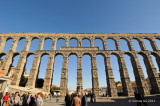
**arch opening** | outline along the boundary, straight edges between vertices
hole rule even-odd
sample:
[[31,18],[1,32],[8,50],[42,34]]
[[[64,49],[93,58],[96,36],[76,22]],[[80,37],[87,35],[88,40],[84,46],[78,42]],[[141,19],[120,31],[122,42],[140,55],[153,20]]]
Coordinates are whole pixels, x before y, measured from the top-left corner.
[[43,54],[41,57],[40,67],[39,67],[36,81],[35,86],[35,88],[42,88],[43,87],[44,79],[46,74],[46,70],[48,65],[48,61],[49,55],[47,54]]
[[107,39],[106,41],[108,50],[117,50],[116,45],[116,44],[115,40],[111,39]]
[[50,38],[46,38],[48,39],[45,39],[44,43],[43,50],[52,50],[52,46],[53,40]]
[[34,38],[34,40],[33,38],[30,46],[30,50],[28,51],[34,51],[38,50],[39,45],[40,43],[40,39],[38,38]]
[[94,47],[98,47],[100,51],[101,50],[105,50],[104,49],[103,43],[101,39],[95,39],[94,42]]
[[16,51],[20,51],[24,50],[24,49],[26,42],[26,38],[21,38],[18,43],[16,50]]

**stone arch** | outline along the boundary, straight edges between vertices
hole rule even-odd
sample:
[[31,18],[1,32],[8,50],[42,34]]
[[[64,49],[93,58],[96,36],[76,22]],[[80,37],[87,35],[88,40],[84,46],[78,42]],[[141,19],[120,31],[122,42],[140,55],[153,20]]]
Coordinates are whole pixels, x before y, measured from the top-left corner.
[[53,46],[52,48],[53,43],[53,39],[49,37],[47,37],[44,39],[44,43],[43,50],[52,50]]
[[[131,86],[131,82],[129,77],[127,68],[126,67],[125,60],[122,54],[121,55],[118,53],[114,53],[114,52],[109,56],[114,55],[117,57],[118,65],[119,63],[118,67],[119,66],[120,79],[120,83],[118,80],[117,85],[117,89],[119,94],[118,95],[133,96],[133,90]],[[121,84],[122,84],[122,88],[118,85]]]
[[[118,63],[119,58],[119,54],[118,54],[114,52],[112,53],[110,53],[109,58],[110,56],[110,60],[109,60],[111,64],[111,68],[113,69],[113,77],[115,78],[115,82],[117,90],[117,92],[120,92],[121,92],[121,94],[119,93],[118,94],[118,96],[121,95],[123,91],[123,90],[120,86],[118,89],[117,85],[121,83],[121,79],[119,69],[120,71],[119,67],[120,67]],[[114,66],[113,64],[114,62]],[[116,75],[116,79],[115,77]]]
[[[56,53],[54,56],[54,67],[53,65],[54,69],[53,67],[54,73],[53,75],[52,73],[52,81],[51,81],[53,85],[56,85],[60,87],[61,79],[62,75],[60,74],[62,74],[63,62],[64,58],[64,54],[62,53]],[[58,81],[58,79],[59,79],[59,80]]]
[[129,51],[129,41],[125,38],[121,38],[119,39],[121,51]]
[[[78,39],[74,37],[72,37],[71,39],[70,37],[69,43],[69,47],[78,47]],[[75,44],[75,45],[74,46],[74,44]]]
[[[47,53],[42,53],[40,57],[41,58],[40,65],[38,69],[37,78],[35,83],[35,87],[38,88],[42,88],[43,86],[45,76],[47,68],[49,57],[50,55]],[[43,65],[43,66],[42,67],[42,65]],[[41,75],[41,76],[40,77],[40,75]]]
[[71,88],[73,89],[71,90],[76,90],[77,86],[77,80],[75,80],[79,77],[77,76],[78,74],[77,75],[78,71],[77,73],[78,65],[78,58],[77,53],[70,53],[68,56],[68,82],[67,83],[68,89]]
[[[64,38],[58,38],[56,42],[56,50],[60,50],[60,48],[66,46],[66,39]],[[60,41],[61,44],[59,44]]]
[[[107,78],[106,73],[107,75],[106,71],[106,67],[105,60],[106,58],[104,54],[102,53],[97,53],[96,56],[96,62],[98,74],[99,84],[100,90],[107,88]],[[106,96],[107,90],[105,94],[104,92],[102,93],[101,91],[100,96]]]
[[83,48],[84,47],[91,47],[91,43],[92,43],[90,39],[88,38],[83,38],[81,42]]
[[154,41],[156,46],[157,46],[157,49],[160,50],[160,38],[155,37]]
[[[2,53],[0,54],[0,59],[2,59],[2,58],[5,59],[7,55],[6,55],[6,53]],[[5,57],[4,57],[5,56]],[[3,57],[4,57],[4,58]]]
[[[17,44],[16,51],[20,51],[24,50],[24,49],[26,42],[26,37],[20,37]],[[23,42],[23,40],[24,40],[24,41]]]
[[[146,54],[142,52],[137,53],[142,56],[144,60],[144,62],[148,76],[148,77],[149,78],[145,79],[149,81],[149,86],[150,84],[151,88],[150,92],[153,93],[160,93],[160,91],[159,86],[160,88],[159,79],[160,81],[158,73],[156,72],[155,67],[151,58],[152,57],[150,57]],[[151,82],[153,83],[150,83]]]
[[11,50],[14,40],[13,38],[9,37],[6,39],[5,47],[4,45],[3,51],[7,51]]
[[141,51],[142,49],[140,45],[140,41],[141,42],[138,38],[132,38],[132,43],[135,51]]
[[107,38],[107,40],[106,41],[108,50],[117,50],[116,44],[116,40],[113,38]]
[[83,53],[82,56],[82,73],[83,79],[82,77],[83,83],[83,89],[90,88],[92,88],[93,87],[92,82],[93,82],[92,79],[92,70],[91,72],[92,68],[92,64],[91,60],[92,58],[92,54],[85,52],[87,53]]
[[30,50],[28,51],[34,51],[38,50],[40,43],[40,38],[36,37],[33,37],[31,40]]
[[68,58],[70,55],[74,55],[78,57],[78,53],[76,52],[73,52],[69,53]]
[[[155,66],[157,66],[157,68],[159,68],[157,69],[160,72],[160,55],[158,53],[155,52],[151,52],[150,56],[154,56],[155,62],[152,57],[152,58],[153,61]],[[159,69],[159,70],[158,69]]]
[[94,47],[99,47],[99,50],[104,50],[104,45],[105,47],[103,40],[99,38],[95,38],[94,41]]
[[31,52],[27,54],[26,55],[26,61],[24,66],[23,71],[21,75],[20,81],[19,82],[19,86],[24,87],[25,87],[28,81],[29,75],[30,75],[30,71],[33,65],[34,59],[36,54]]
[[146,36],[143,40],[145,46],[147,50],[152,51],[153,51],[154,47],[153,46],[152,40],[150,38],[146,38]]

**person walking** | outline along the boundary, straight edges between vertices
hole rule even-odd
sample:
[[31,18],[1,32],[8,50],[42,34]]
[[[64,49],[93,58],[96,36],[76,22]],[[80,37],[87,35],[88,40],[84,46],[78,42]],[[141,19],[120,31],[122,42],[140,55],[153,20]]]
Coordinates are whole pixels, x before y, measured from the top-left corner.
[[16,92],[14,97],[13,100],[13,106],[19,106],[20,104],[20,99],[19,94],[20,93]]
[[3,97],[3,94],[1,90],[0,91],[0,106],[1,106],[1,101]]
[[35,103],[35,98],[31,96],[30,99],[29,105],[27,106],[37,106],[36,101]]
[[37,106],[42,106],[43,104],[43,100],[40,93],[37,94],[36,102]]
[[90,102],[93,102],[93,94],[91,92],[90,97]]
[[22,106],[27,106],[27,94],[25,92],[22,96]]
[[141,94],[137,92],[134,92],[135,96],[135,98],[137,101],[137,106],[141,106],[142,98]]
[[70,106],[71,104],[71,98],[69,94],[68,93],[65,97],[66,106]]
[[72,101],[72,106],[81,106],[81,100],[76,93],[75,96]]
[[6,106],[7,104],[8,106],[9,94],[7,91],[4,97],[3,96],[3,101],[2,106],[4,106],[4,102]]
[[82,102],[82,106],[87,106],[87,98],[85,93],[83,93],[82,96],[82,101],[81,104]]
[[31,101],[31,94],[32,93],[28,92],[27,99],[27,106],[29,106],[29,105]]
[[96,101],[96,96],[93,92],[93,99],[95,103]]

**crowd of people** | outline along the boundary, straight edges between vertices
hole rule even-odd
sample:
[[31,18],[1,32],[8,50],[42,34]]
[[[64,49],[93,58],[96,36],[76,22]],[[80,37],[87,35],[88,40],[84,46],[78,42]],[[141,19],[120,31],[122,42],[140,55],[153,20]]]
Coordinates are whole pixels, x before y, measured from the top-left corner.
[[0,91],[0,106],[41,106],[43,105],[43,101],[42,97],[43,99],[43,94],[41,93],[35,94],[37,95],[32,95],[30,92],[26,93],[25,93],[22,95],[21,96],[19,92],[16,92],[11,94],[7,92],[4,94]]
[[84,93],[81,94],[83,95],[80,95],[76,93],[72,93],[71,95],[67,94],[65,97],[66,106],[87,106],[87,99],[90,98],[90,102],[96,102],[96,95],[93,93],[91,93],[87,95]]
[[[60,93],[56,93],[56,92],[52,94],[52,93],[48,95],[44,95],[41,93],[39,93],[35,95],[34,96],[31,92],[25,93],[21,95],[20,94],[19,92],[11,93],[6,92],[4,95],[0,90],[0,106],[43,106],[43,98],[44,100],[48,98],[51,102],[52,98],[56,98],[56,102],[58,103],[60,98]],[[72,93],[71,95],[67,94],[65,97],[66,106],[87,106],[87,99],[90,98],[90,102],[96,102],[96,95],[93,93],[88,93],[90,94],[83,93],[80,95],[76,93]]]

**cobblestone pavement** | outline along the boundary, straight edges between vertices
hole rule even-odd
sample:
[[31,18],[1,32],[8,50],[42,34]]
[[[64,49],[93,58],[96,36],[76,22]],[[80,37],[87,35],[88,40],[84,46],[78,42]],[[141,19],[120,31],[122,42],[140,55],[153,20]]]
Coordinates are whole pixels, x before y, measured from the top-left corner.
[[[88,106],[136,106],[137,103],[136,102],[134,98],[115,98],[107,99],[105,97],[101,98],[98,98],[96,103],[90,103],[88,99]],[[146,101],[148,106],[160,106],[160,96],[156,96],[152,97],[147,97]],[[42,106],[65,106],[65,104],[64,99],[61,98],[59,102],[60,103],[56,103],[56,100],[54,98],[50,101],[48,100],[44,100],[44,105]],[[143,104],[142,106],[147,106]]]

